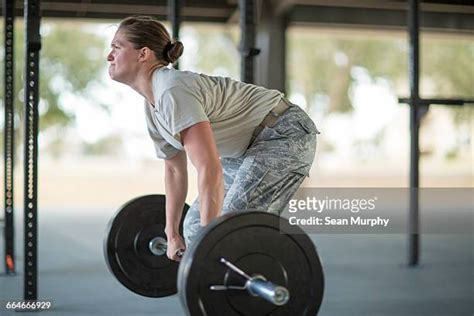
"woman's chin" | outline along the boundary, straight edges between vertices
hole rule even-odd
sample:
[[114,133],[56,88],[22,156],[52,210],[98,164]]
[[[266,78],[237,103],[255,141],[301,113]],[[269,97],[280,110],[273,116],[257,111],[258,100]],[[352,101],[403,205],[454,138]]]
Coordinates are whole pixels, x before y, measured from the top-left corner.
[[109,76],[112,80],[117,81],[118,81],[117,78],[117,77],[113,72],[109,71]]

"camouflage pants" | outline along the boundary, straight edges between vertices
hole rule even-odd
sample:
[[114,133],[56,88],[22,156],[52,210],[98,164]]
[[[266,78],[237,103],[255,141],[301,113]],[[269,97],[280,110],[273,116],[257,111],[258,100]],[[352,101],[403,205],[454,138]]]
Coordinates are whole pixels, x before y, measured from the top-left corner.
[[[280,214],[308,174],[315,156],[317,128],[309,116],[299,106],[293,105],[284,112],[273,127],[265,127],[251,144],[243,156],[236,158],[221,158],[224,175],[224,187],[225,193],[222,214],[235,211],[256,210]],[[202,227],[200,226],[199,197],[194,202],[188,211],[184,221],[184,237],[188,246]]]

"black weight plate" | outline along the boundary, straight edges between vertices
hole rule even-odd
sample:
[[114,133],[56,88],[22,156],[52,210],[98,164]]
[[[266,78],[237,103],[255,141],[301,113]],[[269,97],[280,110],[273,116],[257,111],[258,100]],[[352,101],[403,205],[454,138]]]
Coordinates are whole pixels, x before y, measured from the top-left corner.
[[[178,263],[167,258],[166,254],[159,256],[154,255],[149,248],[149,241],[158,236],[166,238],[164,231],[165,227],[165,209],[166,201],[164,195],[148,195],[133,199],[122,206],[108,224],[104,240],[104,254],[108,268],[121,284],[130,290],[143,296],[152,297],[162,297],[177,294],[177,281]],[[180,226],[181,235],[183,222],[189,206],[185,205]]]
[[[324,286],[324,279],[321,264],[315,246],[309,237],[302,231],[298,234],[285,234],[290,224],[278,216],[269,213],[248,211],[231,213],[224,215],[213,222],[201,232],[187,250],[180,264],[178,276],[178,290],[182,304],[191,316],[204,315],[282,315],[286,316],[309,315],[316,315],[322,302]],[[254,297],[242,290],[213,291],[208,288],[212,285],[241,285],[243,280],[219,261],[221,257],[226,259],[250,275],[260,274],[277,285],[285,286],[291,295],[288,303],[282,306],[276,306],[258,297]]]

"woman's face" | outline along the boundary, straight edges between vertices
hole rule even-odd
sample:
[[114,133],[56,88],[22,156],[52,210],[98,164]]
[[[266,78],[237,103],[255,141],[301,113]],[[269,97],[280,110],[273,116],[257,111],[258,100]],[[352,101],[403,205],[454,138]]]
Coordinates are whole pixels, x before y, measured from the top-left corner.
[[107,61],[110,63],[108,71],[110,76],[113,80],[127,84],[133,80],[138,70],[138,65],[139,50],[134,48],[132,43],[127,40],[122,30],[118,30],[115,35],[111,43],[111,50],[107,57]]

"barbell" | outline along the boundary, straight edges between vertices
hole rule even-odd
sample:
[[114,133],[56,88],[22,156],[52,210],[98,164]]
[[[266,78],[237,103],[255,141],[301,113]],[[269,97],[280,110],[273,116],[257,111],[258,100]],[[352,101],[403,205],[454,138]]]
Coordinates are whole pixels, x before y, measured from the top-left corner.
[[[215,285],[210,286],[210,290],[227,290],[231,289],[236,290],[247,290],[251,295],[260,297],[276,305],[283,305],[287,303],[289,299],[289,291],[284,287],[276,285],[269,281],[268,281],[261,275],[250,276],[222,257],[220,261],[235,272],[242,276],[246,281],[243,286],[237,286]],[[166,255],[167,249],[167,240],[160,236],[156,236],[148,243],[150,252],[157,256],[161,256]],[[180,258],[185,254],[183,249],[177,250],[177,254]]]
[[[165,212],[166,199],[164,195],[147,195],[132,200],[124,204],[110,221],[107,227],[104,242],[104,253],[108,268],[121,284],[135,293],[149,297],[163,297],[179,293],[181,302],[189,315],[316,315],[322,302],[324,286],[324,278],[320,260],[313,242],[302,230],[295,234],[295,227],[291,227],[292,234],[287,233],[290,227],[287,220],[269,213],[253,211],[233,212],[219,217],[204,228],[198,235],[182,256],[180,264],[166,257]],[[185,205],[179,230],[182,235],[183,220],[189,207]]]
[[[165,255],[167,251],[167,240],[160,236],[158,236],[149,241],[149,248],[150,252],[157,256]],[[179,256],[177,257],[182,257],[184,253],[184,249],[178,249],[175,253]]]

